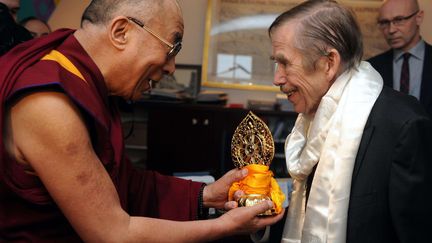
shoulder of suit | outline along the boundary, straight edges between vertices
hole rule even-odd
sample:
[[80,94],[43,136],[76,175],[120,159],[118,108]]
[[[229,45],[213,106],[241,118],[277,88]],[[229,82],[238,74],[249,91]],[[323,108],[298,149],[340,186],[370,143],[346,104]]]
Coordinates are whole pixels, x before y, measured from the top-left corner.
[[367,61],[371,63],[381,62],[384,59],[388,59],[389,57],[392,58],[393,54],[393,50],[391,49],[387,51],[379,54],[370,58],[365,61]]
[[425,47],[427,52],[430,51],[428,52],[432,52],[432,45],[426,42],[425,41]]
[[391,116],[398,116],[400,115],[406,118],[411,119],[417,117],[421,118],[422,117],[428,117],[428,115],[418,100],[414,97],[409,95],[405,95],[388,87],[384,87],[376,102],[374,106],[377,110],[378,113],[382,113],[382,115],[387,116],[391,119]]

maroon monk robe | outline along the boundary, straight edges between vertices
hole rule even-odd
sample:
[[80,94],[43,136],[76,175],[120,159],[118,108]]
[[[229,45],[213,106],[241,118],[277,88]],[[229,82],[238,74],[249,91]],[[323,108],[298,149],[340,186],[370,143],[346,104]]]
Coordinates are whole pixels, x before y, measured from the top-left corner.
[[[88,127],[94,149],[110,176],[118,192],[122,207],[131,215],[153,217],[176,220],[191,220],[196,218],[197,210],[198,195],[201,184],[172,177],[161,175],[155,172],[138,170],[134,168],[125,155],[119,114],[112,100],[108,95],[104,80],[98,68],[75,38],[72,30],[59,30],[46,37],[30,41],[18,46],[0,59],[0,95],[2,104],[0,108],[0,126],[4,125],[5,107],[20,97],[31,92],[53,90],[66,93],[80,110]],[[0,241],[67,242],[81,241],[54,202],[38,177],[24,172],[24,167],[13,160],[6,153],[2,139],[0,150]],[[85,81],[65,69],[53,60],[39,60],[53,49],[57,50],[64,55],[76,66],[83,76]],[[0,132],[3,138],[4,128]]]

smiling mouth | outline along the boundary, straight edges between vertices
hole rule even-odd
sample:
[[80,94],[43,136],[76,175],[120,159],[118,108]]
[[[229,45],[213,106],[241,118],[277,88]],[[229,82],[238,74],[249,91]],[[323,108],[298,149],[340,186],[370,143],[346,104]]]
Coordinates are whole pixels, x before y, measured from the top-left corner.
[[289,98],[292,94],[296,92],[298,90],[295,88],[293,89],[292,89],[287,92],[286,93],[288,97]]

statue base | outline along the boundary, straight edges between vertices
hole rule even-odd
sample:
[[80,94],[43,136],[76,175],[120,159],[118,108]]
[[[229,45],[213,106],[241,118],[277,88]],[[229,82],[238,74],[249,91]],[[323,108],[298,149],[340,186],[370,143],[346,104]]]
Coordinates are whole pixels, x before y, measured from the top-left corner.
[[[242,196],[238,201],[238,206],[240,207],[253,206],[267,200],[272,201],[271,198],[265,195],[259,194],[249,194]],[[276,213],[274,209],[270,209],[259,215],[257,216],[266,216],[275,215]]]

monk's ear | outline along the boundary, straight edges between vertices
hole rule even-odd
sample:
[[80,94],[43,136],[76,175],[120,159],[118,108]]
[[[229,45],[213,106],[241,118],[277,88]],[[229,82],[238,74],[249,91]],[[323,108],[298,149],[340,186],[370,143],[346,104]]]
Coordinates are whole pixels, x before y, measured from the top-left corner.
[[338,73],[341,66],[341,57],[339,53],[336,49],[330,49],[324,59],[324,67],[323,67],[326,74],[327,78],[329,81],[334,80],[334,79]]
[[126,17],[122,17],[120,16],[115,18],[110,22],[109,29],[109,38],[113,46],[118,49],[121,50],[125,49],[130,34],[131,26],[129,21]]

